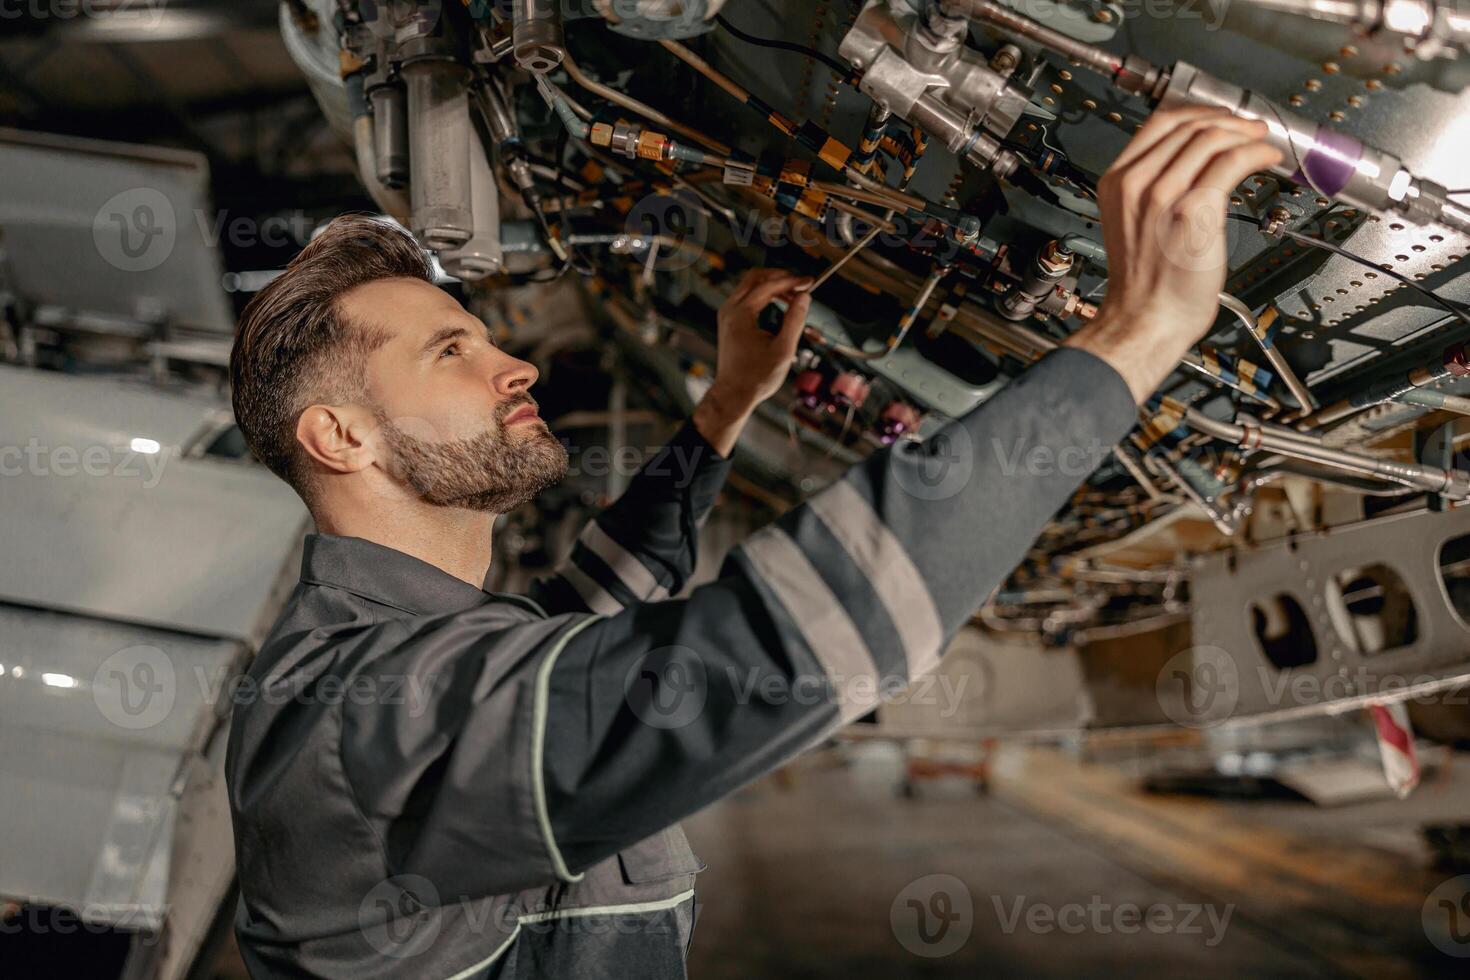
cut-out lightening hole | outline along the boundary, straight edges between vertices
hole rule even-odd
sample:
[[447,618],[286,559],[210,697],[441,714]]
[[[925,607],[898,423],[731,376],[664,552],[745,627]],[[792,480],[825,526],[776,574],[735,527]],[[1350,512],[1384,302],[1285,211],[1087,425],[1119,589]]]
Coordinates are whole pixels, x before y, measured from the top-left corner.
[[1446,541],[1440,549],[1438,564],[1442,581],[1452,609],[1464,625],[1470,628],[1470,533]]
[[1391,651],[1411,644],[1418,638],[1418,614],[1409,591],[1398,573],[1385,564],[1375,563],[1366,566],[1344,569],[1334,574],[1327,584],[1326,593],[1329,615],[1346,645],[1359,654],[1370,655]]
[[1253,634],[1262,653],[1278,670],[1308,665],[1316,661],[1319,653],[1309,618],[1300,602],[1291,594],[1281,593],[1266,600],[1251,603],[1249,610]]

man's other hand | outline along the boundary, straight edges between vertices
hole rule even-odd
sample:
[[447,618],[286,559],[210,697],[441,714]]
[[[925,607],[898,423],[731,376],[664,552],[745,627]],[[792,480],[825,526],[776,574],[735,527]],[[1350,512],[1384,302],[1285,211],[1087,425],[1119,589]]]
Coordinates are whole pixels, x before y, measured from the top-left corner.
[[[718,355],[714,386],[733,402],[753,406],[776,392],[785,379],[797,348],[811,301],[810,294],[799,290],[812,282],[810,278],[771,268],[748,270],[718,312]],[[783,300],[787,306],[779,331],[769,334],[759,323],[762,312],[775,300]]]
[[[796,352],[810,305],[810,295],[802,291],[812,279],[773,268],[748,270],[719,310],[717,366],[714,381],[694,413],[694,423],[706,440],[723,455],[728,456],[743,425],[757,404],[777,391],[785,379]],[[765,308],[778,298],[788,305],[778,331],[772,335],[760,326],[760,317]]]
[[1247,176],[1281,162],[1280,152],[1263,141],[1268,131],[1264,123],[1239,119],[1222,109],[1193,107],[1154,112],[1098,183],[1109,275],[1106,298],[1097,318],[1066,341],[1100,356],[1121,373],[1139,404],[1146,400],[1213,323],[1227,270],[1226,210],[1230,194]]

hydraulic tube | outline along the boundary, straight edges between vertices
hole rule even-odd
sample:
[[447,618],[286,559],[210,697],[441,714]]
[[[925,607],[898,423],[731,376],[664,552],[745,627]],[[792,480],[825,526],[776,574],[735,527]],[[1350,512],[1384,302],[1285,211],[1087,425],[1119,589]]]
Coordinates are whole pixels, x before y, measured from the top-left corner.
[[1470,375],[1470,345],[1462,343],[1448,346],[1439,357],[1409,371],[1361,389],[1350,397],[1323,408],[1299,421],[1303,428],[1319,427],[1331,424],[1371,406],[1398,399],[1409,392],[1429,386],[1448,377],[1462,378]]
[[1397,157],[1367,145],[1349,135],[1320,124],[1242,88],[1216,78],[1182,61],[1165,70],[1135,56],[1120,56],[1064,35],[991,0],[940,0],[944,10],[982,20],[1036,42],[1110,79],[1121,90],[1147,96],[1156,108],[1195,105],[1216,105],[1241,118],[1266,122],[1269,142],[1282,152],[1283,160],[1273,171],[1328,198],[1376,212],[1396,212],[1417,226],[1438,222],[1455,231],[1470,234],[1470,208],[1451,199],[1444,186],[1411,174]]
[[1270,132],[1266,140],[1281,151],[1284,159],[1273,171],[1328,198],[1377,212],[1396,212],[1418,226],[1438,221],[1457,231],[1470,233],[1470,210],[1450,199],[1444,186],[1411,174],[1396,156],[1364,144],[1353,137],[1278,106],[1263,97],[1209,75],[1184,62],[1176,62],[1152,93],[1157,108],[1191,105],[1213,105],[1227,109],[1237,117],[1265,122]]
[[1444,469],[1423,464],[1406,464],[1325,446],[1318,441],[1293,430],[1268,424],[1223,422],[1204,415],[1195,409],[1185,409],[1183,422],[1198,431],[1246,449],[1257,449],[1296,459],[1319,463],[1362,475],[1386,480],[1457,500],[1470,498],[1470,475],[1460,470]]
[[1349,25],[1369,34],[1381,32],[1402,36],[1418,58],[1428,59],[1447,52],[1453,55],[1459,49],[1470,48],[1470,11],[1460,4],[1443,0],[1243,0],[1250,5],[1324,21]]

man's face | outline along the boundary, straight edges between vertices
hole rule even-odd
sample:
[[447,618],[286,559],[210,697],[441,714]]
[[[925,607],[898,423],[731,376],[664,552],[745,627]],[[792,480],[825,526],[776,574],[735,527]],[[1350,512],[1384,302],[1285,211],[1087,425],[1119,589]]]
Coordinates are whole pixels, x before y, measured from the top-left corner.
[[389,332],[390,339],[368,356],[366,376],[367,397],[380,424],[389,472],[429,503],[505,513],[562,479],[567,467],[567,452],[540,418],[529,390],[537,378],[536,367],[502,351],[490,341],[487,328],[446,292],[421,280],[402,278],[369,283],[349,291],[339,303],[351,322],[374,325]]

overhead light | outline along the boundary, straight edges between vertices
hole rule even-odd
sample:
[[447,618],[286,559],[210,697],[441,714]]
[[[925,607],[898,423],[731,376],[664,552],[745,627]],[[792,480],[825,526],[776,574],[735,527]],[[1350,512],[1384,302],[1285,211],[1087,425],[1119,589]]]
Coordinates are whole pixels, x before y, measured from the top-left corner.
[[63,673],[48,673],[41,674],[41,679],[47,686],[66,689],[78,687],[78,682],[76,678]]
[[133,437],[130,442],[130,448],[135,452],[146,454],[156,454],[161,451],[161,446],[159,442],[152,439],[141,437]]

